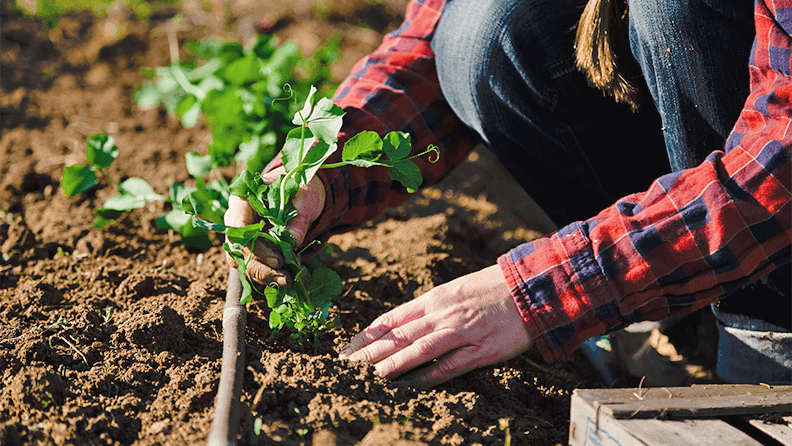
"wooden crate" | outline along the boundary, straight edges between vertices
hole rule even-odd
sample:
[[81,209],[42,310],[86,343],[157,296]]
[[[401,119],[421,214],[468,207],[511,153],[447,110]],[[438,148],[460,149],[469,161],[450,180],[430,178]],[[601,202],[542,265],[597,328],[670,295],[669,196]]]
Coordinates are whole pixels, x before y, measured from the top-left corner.
[[792,446],[792,386],[746,385],[697,385],[688,387],[609,389],[578,389],[573,392],[571,408],[570,446],[707,446],[711,445],[770,446]]

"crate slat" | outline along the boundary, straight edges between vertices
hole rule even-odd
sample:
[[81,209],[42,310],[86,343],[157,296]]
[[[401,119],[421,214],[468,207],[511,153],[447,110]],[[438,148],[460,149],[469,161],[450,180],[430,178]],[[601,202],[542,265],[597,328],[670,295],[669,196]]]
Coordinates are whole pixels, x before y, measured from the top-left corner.
[[[785,415],[792,412],[792,386],[707,385],[700,386],[639,389],[578,389],[573,392],[569,444],[573,446],[653,446],[712,445],[759,446],[772,443],[771,437],[786,446],[792,446],[792,425],[762,422],[752,417],[760,413],[775,412]],[[735,415],[746,415],[747,422],[735,423]],[[792,417],[785,417],[785,421],[792,422]]]
[[758,419],[753,419],[749,420],[749,423],[759,429],[766,433],[778,441],[784,444],[788,444],[792,445],[792,416],[788,416],[781,419],[787,424],[782,424],[766,422]]
[[781,412],[792,413],[792,386],[728,385],[704,385],[685,387],[638,389],[582,389],[576,390],[584,400],[597,404],[602,412],[615,418],[680,418],[771,413]]

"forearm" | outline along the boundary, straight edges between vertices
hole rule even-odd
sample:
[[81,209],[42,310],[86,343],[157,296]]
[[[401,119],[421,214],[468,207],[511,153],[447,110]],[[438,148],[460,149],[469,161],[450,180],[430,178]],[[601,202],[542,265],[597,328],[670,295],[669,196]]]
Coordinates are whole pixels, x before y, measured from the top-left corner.
[[[430,43],[445,0],[410,2],[403,25],[385,38],[377,50],[357,63],[349,77],[342,83],[333,99],[346,113],[339,139],[339,152],[327,162],[338,162],[344,141],[361,131],[372,130],[382,135],[395,130],[410,133],[414,154],[424,150],[430,145],[437,145],[440,151],[439,161],[432,163],[429,156],[414,159],[421,171],[424,180],[422,188],[437,183],[464,160],[477,143],[472,134],[452,112],[441,92]],[[326,187],[326,205],[321,217],[312,227],[309,238],[326,238],[333,234],[351,230],[381,214],[386,208],[399,205],[411,196],[404,188],[390,178],[386,168],[361,169],[350,166],[338,169],[320,170],[319,175]]]

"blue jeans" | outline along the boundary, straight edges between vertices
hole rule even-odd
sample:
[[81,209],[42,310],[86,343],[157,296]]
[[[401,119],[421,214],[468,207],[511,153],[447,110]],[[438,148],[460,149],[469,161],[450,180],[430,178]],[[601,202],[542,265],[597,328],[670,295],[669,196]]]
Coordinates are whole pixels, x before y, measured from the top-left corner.
[[[698,165],[713,150],[722,149],[749,93],[747,63],[754,35],[752,2],[733,0],[629,0],[629,45],[643,73],[645,99],[639,113],[634,113],[590,87],[574,65],[575,26],[586,0],[449,0],[432,41],[441,87],[454,112],[468,125],[497,156],[514,177],[559,226],[589,218],[625,194],[646,190],[654,179],[669,172]],[[780,303],[790,307],[790,290],[780,295],[766,287],[755,287],[749,303],[734,308],[751,308],[760,314],[774,313]],[[753,303],[766,300],[765,307]]]

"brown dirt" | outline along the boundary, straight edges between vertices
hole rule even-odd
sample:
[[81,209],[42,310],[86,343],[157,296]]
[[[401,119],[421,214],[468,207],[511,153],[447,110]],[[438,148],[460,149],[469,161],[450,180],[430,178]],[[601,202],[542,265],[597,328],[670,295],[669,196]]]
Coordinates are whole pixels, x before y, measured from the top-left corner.
[[[0,444],[113,445],[195,444],[204,442],[210,429],[221,359],[221,318],[227,270],[219,243],[204,253],[189,250],[152,222],[164,210],[158,204],[130,213],[105,230],[91,228],[92,210],[114,192],[104,185],[83,196],[67,198],[58,185],[64,165],[81,161],[86,137],[102,130],[114,136],[122,154],[108,171],[113,178],[142,177],[162,194],[172,182],[189,180],[182,157],[187,151],[206,151],[208,130],[203,127],[187,130],[163,112],[136,110],[130,96],[143,79],[138,69],[169,63],[164,13],[143,24],[119,14],[98,20],[85,13],[67,17],[52,31],[35,20],[20,17],[3,1],[0,168],[0,326],[0,373],[4,385],[0,400]],[[498,254],[548,229],[486,152],[476,152],[451,178],[355,232],[331,238],[334,254],[324,261],[345,279],[345,291],[333,311],[340,315],[343,328],[325,335],[302,352],[290,349],[282,336],[269,344],[265,310],[258,302],[250,305],[241,444],[503,444],[507,425],[513,444],[550,445],[567,442],[571,390],[598,385],[577,357],[547,365],[533,352],[503,364],[483,368],[426,392],[376,377],[371,366],[337,360],[339,347],[381,313],[415,297],[436,285],[493,263]],[[261,14],[283,38],[298,38],[307,53],[335,31],[342,33],[344,56],[335,69],[340,78],[360,56],[375,48],[382,34],[397,26],[406,1],[315,2],[280,2]],[[213,31],[213,27],[197,27],[181,34],[199,36]]]

